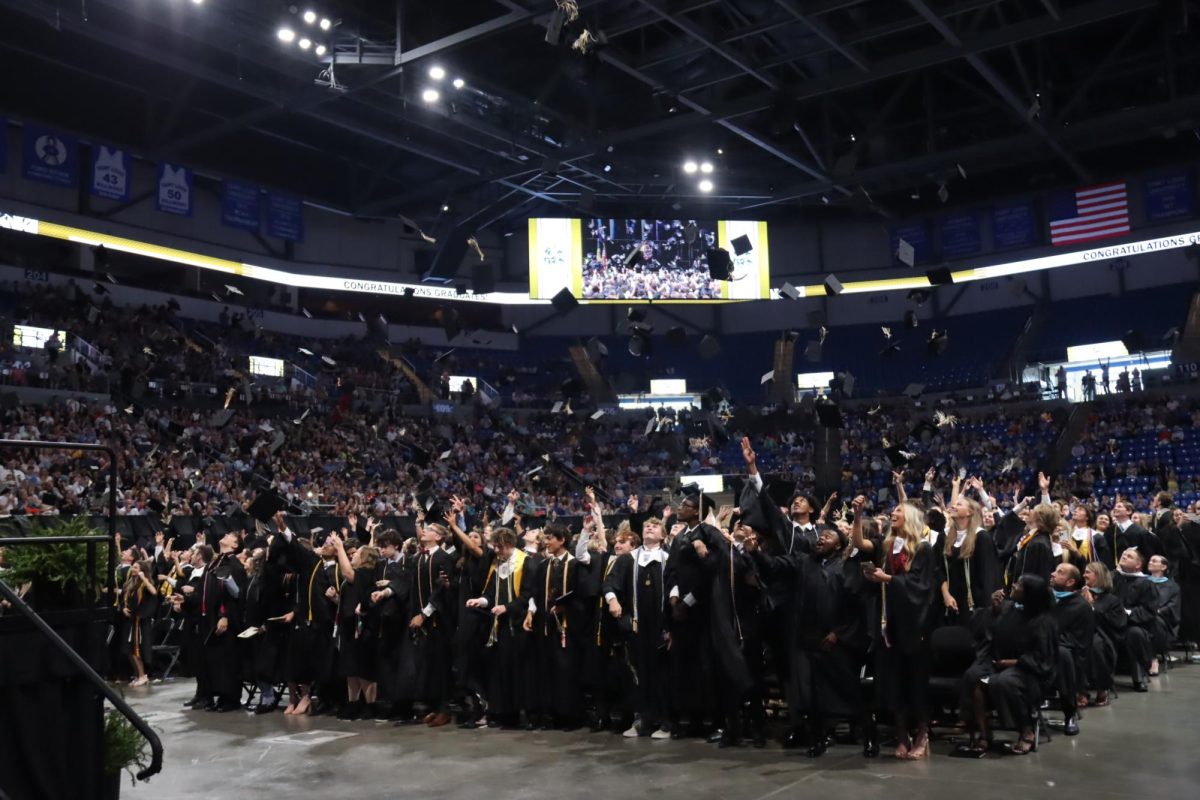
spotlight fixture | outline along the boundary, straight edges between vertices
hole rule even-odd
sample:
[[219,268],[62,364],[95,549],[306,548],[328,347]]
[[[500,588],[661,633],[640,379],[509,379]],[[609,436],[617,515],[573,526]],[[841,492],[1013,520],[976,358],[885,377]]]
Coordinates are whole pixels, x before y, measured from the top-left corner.
[[603,167],[603,172],[607,173],[611,172],[612,168],[612,164],[610,163],[605,163]]
[[439,65],[434,65],[429,70],[429,77],[435,80],[443,80],[446,74],[444,68]]
[[448,204],[443,204],[441,208],[442,212],[449,212],[450,208]]
[[203,3],[203,0],[192,0],[192,4],[199,5]]
[[724,151],[723,148],[718,148],[716,152],[717,152],[718,155],[724,155]]
[[285,43],[290,43],[294,41],[296,37],[294,30],[285,26],[278,29],[277,36],[279,40]]
[[332,27],[332,23],[330,19],[326,18],[321,18],[319,25],[320,29],[324,31],[328,31]]
[[306,24],[311,25],[315,24],[317,20],[317,16],[316,12],[310,9],[311,10],[306,10],[303,14],[303,19]]
[[707,193],[713,191],[714,185],[712,181],[708,179],[704,179],[699,182],[698,187],[701,192]]
[[699,168],[702,173],[706,174],[710,174],[713,172],[714,168],[712,163],[707,161],[700,164]]
[[307,38],[300,38],[297,44],[303,50],[307,50],[311,48],[312,44],[311,40]]
[[465,81],[460,77],[453,79],[452,84],[455,89],[462,89],[465,85]]
[[692,174],[696,173],[699,168],[696,162],[690,160],[683,163],[683,168],[684,172],[688,174]]
[[440,97],[440,93],[434,88],[430,87],[423,90],[421,97],[427,103],[436,103]]
[[314,51],[317,56],[324,56],[328,50],[324,44],[318,44]]

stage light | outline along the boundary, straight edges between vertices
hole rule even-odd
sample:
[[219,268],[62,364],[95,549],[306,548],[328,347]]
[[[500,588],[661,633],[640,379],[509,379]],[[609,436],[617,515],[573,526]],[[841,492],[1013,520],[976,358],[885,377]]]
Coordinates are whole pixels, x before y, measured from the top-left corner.
[[443,80],[446,74],[444,68],[438,65],[434,65],[429,70],[429,77],[435,80]]
[[688,174],[692,174],[696,173],[699,167],[696,162],[690,160],[683,163],[683,168],[684,172]]
[[192,0],[192,4],[199,5],[203,3],[203,0]]
[[422,99],[427,103],[436,103],[440,97],[440,93],[434,88],[426,88],[422,93]]
[[318,44],[314,51],[317,56],[324,56],[327,51],[326,45],[322,44]]
[[307,38],[301,38],[298,42],[298,46],[303,50],[308,50],[312,46],[312,42]]
[[465,85],[465,81],[461,78],[455,78],[452,85],[456,89],[462,89]]
[[714,168],[711,162],[707,162],[701,163],[699,168],[702,173],[709,174],[713,172]]
[[717,154],[720,155],[724,155],[724,152],[722,148],[718,148],[717,150]]
[[277,36],[279,40],[286,43],[292,43],[295,39],[295,32],[289,27],[280,27],[277,32]]
[[698,187],[701,192],[707,193],[712,191],[714,187],[713,181],[706,179],[699,181]]
[[317,20],[317,14],[312,10],[306,10],[303,14],[303,19],[306,24],[311,25],[315,24]]
[[603,170],[606,174],[607,173],[611,172],[612,168],[612,164],[611,163],[607,163],[603,165]]
[[320,30],[327,31],[331,28],[332,24],[331,20],[327,18],[322,18],[319,24]]
[[442,212],[449,212],[450,208],[448,204],[443,204],[441,208]]

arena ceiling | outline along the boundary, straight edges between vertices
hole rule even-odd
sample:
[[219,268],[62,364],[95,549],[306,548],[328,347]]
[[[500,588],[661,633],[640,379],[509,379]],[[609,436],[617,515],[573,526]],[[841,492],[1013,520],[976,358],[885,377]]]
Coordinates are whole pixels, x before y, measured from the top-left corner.
[[[1200,12],[1193,0],[578,0],[578,17],[554,37],[556,0],[318,0],[312,3],[233,0],[10,0],[0,6],[0,111],[125,145],[144,157],[177,159],[209,174],[254,180],[360,216],[431,218],[443,211],[485,224],[510,224],[520,217],[605,212],[671,215],[675,211],[775,219],[798,212],[909,215],[937,206],[1056,185],[1090,182],[1153,165],[1194,161],[1200,149],[1200,42],[1187,17]],[[687,159],[713,164],[712,174],[687,174],[681,167]],[[572,47],[586,29],[593,42],[585,53]],[[284,25],[295,30],[290,42],[278,36]]]

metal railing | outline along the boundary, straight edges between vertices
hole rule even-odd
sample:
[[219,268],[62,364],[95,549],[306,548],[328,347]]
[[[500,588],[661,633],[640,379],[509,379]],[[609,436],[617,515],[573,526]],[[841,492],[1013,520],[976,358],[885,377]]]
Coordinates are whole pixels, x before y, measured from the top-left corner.
[[[115,597],[117,454],[111,446],[98,444],[17,440],[1,439],[0,449],[29,449],[103,452],[109,457],[108,535],[74,536],[39,536],[5,537],[1,540],[4,546],[30,546],[64,544],[87,544],[87,597],[96,597],[96,546],[100,543],[108,544],[104,598]],[[74,650],[4,581],[0,579],[0,595],[25,617],[62,652],[93,686],[146,738],[151,748],[151,763],[137,774],[137,780],[145,780],[161,771],[163,751],[161,740],[145,721],[125,702],[83,658]]]

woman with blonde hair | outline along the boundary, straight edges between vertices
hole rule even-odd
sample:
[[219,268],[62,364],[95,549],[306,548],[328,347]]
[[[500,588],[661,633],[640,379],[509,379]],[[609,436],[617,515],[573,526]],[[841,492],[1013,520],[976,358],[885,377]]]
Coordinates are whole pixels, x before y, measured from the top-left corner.
[[344,580],[341,584],[336,615],[339,671],[347,678],[347,702],[338,717],[345,720],[374,719],[377,690],[375,649],[378,641],[378,617],[374,606],[370,601],[370,594],[374,590],[375,570],[379,557],[379,550],[373,546],[359,546],[351,558],[346,551],[346,544],[339,536],[330,536],[334,543],[339,569]]
[[950,526],[940,555],[944,569],[941,593],[946,610],[956,624],[968,624],[976,610],[989,608],[992,594],[1001,585],[1001,572],[998,554],[991,534],[983,528],[983,510],[978,502],[964,495],[958,495],[947,510]]
[[926,540],[924,514],[916,505],[906,502],[895,506],[890,517],[890,530],[878,551],[863,538],[860,521],[866,501],[861,495],[854,500],[855,518],[853,538],[856,547],[868,552],[876,551],[875,560],[863,562],[862,569],[868,592],[878,705],[893,713],[897,740],[896,759],[916,760],[928,756],[928,739],[930,660],[928,637],[928,619],[937,573],[933,550]]
[[1053,544],[1061,518],[1057,508],[1049,504],[1042,504],[1033,509],[1028,519],[1029,529],[1020,540],[1012,557],[1007,576],[1007,582],[1010,587],[1024,574],[1035,574],[1047,579],[1061,559],[1055,557]]

